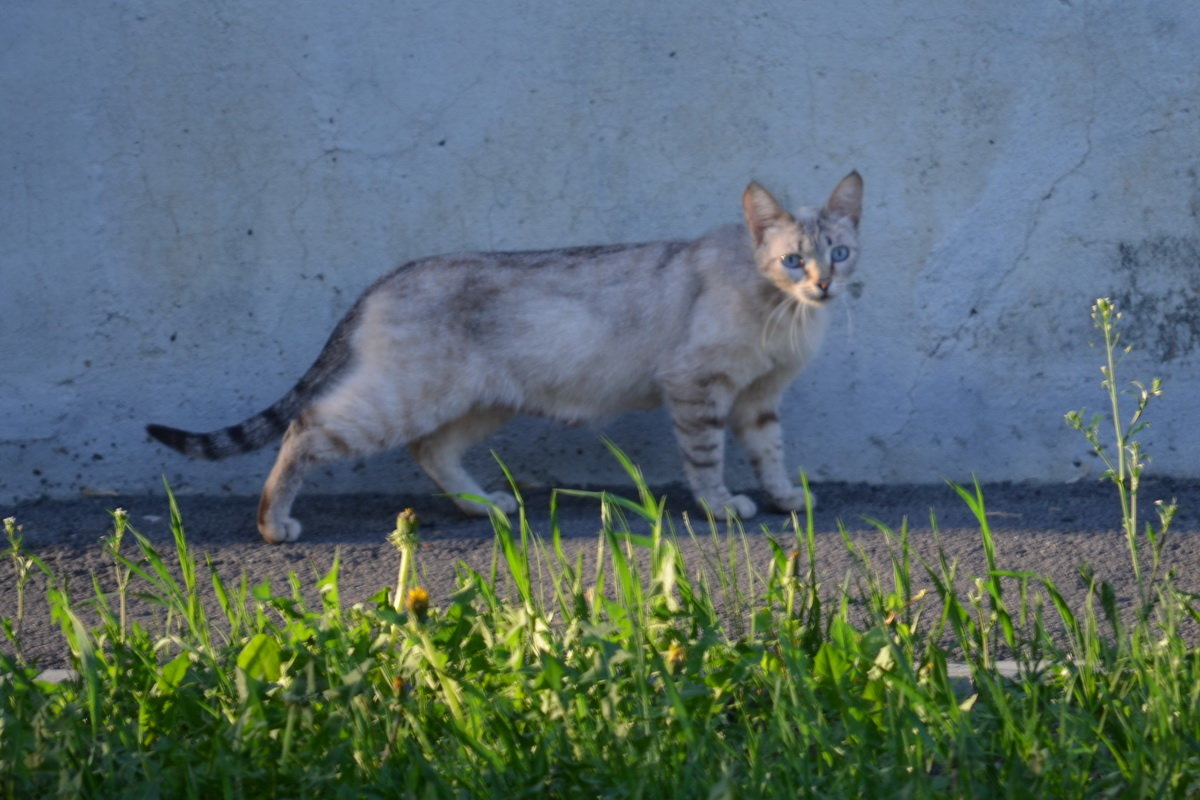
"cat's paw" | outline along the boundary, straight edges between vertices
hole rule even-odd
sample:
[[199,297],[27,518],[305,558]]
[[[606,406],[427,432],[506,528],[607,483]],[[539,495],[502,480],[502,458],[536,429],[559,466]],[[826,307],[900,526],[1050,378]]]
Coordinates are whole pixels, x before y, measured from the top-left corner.
[[506,492],[499,491],[490,493],[488,497],[494,505],[507,514],[515,513],[518,509],[518,505],[517,501],[513,495]]
[[266,542],[272,544],[279,544],[296,541],[300,536],[303,527],[295,518],[287,517],[280,525],[266,524],[260,526],[260,533]]
[[737,518],[743,520],[749,519],[757,514],[757,506],[748,496],[738,494],[730,496],[726,501],[720,504],[708,501],[701,501],[704,506],[709,509],[715,519],[725,521]]
[[817,504],[815,496],[810,493],[806,496],[802,486],[793,486],[790,492],[771,495],[771,504],[778,510],[784,512],[800,511],[806,507],[815,508]]

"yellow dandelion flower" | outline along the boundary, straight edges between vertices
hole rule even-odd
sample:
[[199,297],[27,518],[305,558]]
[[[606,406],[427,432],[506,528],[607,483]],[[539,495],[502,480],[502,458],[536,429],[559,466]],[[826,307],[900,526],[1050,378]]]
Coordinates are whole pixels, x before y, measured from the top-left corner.
[[429,594],[423,587],[416,587],[408,592],[405,604],[406,609],[419,621],[424,621],[428,612],[429,602]]
[[683,666],[686,662],[686,652],[684,647],[678,643],[672,643],[668,649],[666,661],[671,670],[673,671]]

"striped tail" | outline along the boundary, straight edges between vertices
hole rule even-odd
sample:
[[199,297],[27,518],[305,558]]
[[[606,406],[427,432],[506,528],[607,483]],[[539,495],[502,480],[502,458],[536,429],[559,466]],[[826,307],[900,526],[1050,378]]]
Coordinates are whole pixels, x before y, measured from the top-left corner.
[[279,403],[238,424],[208,433],[195,433],[156,424],[147,425],[146,429],[149,435],[171,448],[191,457],[215,460],[256,450],[280,438],[289,425],[292,414],[285,414]]
[[351,339],[359,324],[364,303],[372,289],[368,289],[335,327],[317,360],[286,395],[269,408],[233,426],[207,433],[194,433],[155,424],[146,425],[149,435],[171,448],[192,457],[216,460],[258,449],[280,438],[297,415],[331,386],[353,361]]

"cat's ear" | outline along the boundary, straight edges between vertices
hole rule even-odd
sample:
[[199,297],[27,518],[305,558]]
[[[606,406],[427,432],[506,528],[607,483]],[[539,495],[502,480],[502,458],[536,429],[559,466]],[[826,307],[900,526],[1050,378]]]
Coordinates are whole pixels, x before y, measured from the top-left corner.
[[848,217],[857,228],[861,216],[863,181],[857,171],[852,171],[840,181],[834,189],[822,210],[822,214],[830,218]]
[[756,246],[761,244],[764,232],[771,226],[785,223],[792,220],[790,215],[767,190],[755,181],[751,181],[744,191],[742,201],[746,224]]

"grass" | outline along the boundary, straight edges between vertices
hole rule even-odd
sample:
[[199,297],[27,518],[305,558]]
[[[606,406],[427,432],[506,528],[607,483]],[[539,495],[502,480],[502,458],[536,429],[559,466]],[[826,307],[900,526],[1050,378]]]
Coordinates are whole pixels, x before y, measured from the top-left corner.
[[[1071,607],[1048,579],[1002,568],[978,485],[954,488],[974,513],[988,566],[983,575],[962,577],[947,556],[914,560],[905,530],[876,525],[891,546],[887,564],[869,564],[834,592],[817,584],[813,519],[796,517],[789,531],[772,536],[772,560],[756,565],[745,556],[745,533],[724,534],[713,522],[677,528],[632,464],[618,452],[639,491],[635,499],[593,494],[601,520],[593,567],[568,557],[552,512],[549,531],[532,531],[521,508],[511,519],[496,512],[494,562],[485,575],[460,564],[456,592],[436,608],[415,581],[418,522],[406,513],[397,520],[398,580],[368,602],[347,607],[339,598],[337,560],[314,588],[293,576],[285,592],[222,575],[192,552],[170,492],[172,546],[158,549],[116,511],[107,543],[116,591],[77,596],[23,545],[15,519],[4,523],[19,577],[16,616],[3,619],[11,653],[0,655],[0,794],[6,797],[393,797],[1032,797],[1190,797],[1200,793],[1200,662],[1179,629],[1200,619],[1195,598],[1178,590],[1155,566],[1170,525],[1169,512],[1143,530],[1135,514],[1141,455],[1113,462],[1139,591],[1134,619],[1120,617],[1112,588],[1093,579],[1083,607]],[[36,570],[49,576],[47,596],[79,677],[50,684],[20,655],[26,580]],[[1130,427],[1115,422],[1114,444],[1105,446],[1097,421],[1074,417],[1106,455],[1133,447],[1147,397]],[[166,621],[152,632],[127,618],[126,601],[135,595],[161,605]],[[680,541],[702,540],[701,563],[684,564]],[[1017,660],[1015,678],[996,669],[1000,650]],[[949,677],[950,660],[966,662],[970,683]],[[1104,386],[1116,396],[1115,361]]]

